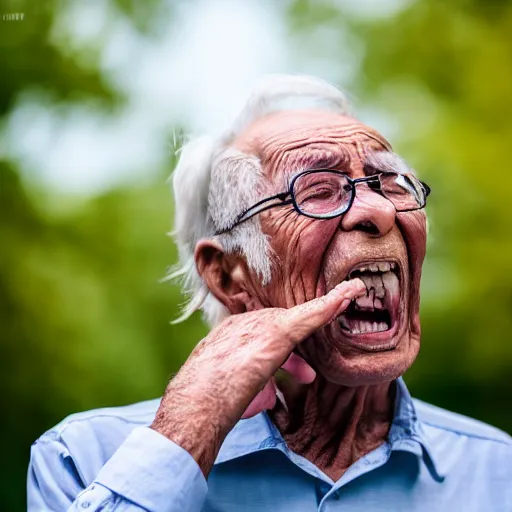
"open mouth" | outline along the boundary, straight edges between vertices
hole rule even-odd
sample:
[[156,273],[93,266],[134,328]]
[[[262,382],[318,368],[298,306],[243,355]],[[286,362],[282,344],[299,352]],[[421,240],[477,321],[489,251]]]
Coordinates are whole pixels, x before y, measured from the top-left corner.
[[365,284],[367,291],[366,295],[353,300],[350,305],[338,319],[339,324],[345,333],[354,335],[382,333],[393,330],[397,324],[399,314],[400,296],[400,273],[398,264],[394,261],[377,261],[358,264],[348,274],[346,280],[357,278],[361,279]]

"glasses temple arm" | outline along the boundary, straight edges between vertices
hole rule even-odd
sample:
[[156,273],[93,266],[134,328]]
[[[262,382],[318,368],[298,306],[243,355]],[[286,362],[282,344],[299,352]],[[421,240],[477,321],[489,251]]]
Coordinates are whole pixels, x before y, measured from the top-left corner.
[[[225,233],[229,231],[238,225],[245,222],[250,219],[257,214],[267,210],[276,206],[282,206],[280,205],[290,204],[293,200],[286,200],[286,198],[291,192],[284,192],[264,199],[256,203],[246,210],[240,214],[230,226],[221,230],[216,231],[214,235],[219,235]],[[270,201],[276,200],[276,199],[280,200],[280,203],[274,203],[266,206],[260,209],[257,208]]]

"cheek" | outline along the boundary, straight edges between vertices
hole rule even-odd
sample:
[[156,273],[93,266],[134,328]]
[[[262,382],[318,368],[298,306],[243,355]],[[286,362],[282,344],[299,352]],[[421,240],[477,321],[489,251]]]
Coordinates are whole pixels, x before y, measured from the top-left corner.
[[275,256],[273,268],[272,283],[285,292],[286,298],[286,307],[304,302],[325,293],[325,284],[321,271],[328,246],[337,228],[338,222],[317,220],[298,215],[294,212],[289,212],[284,215],[271,217],[270,214],[265,220],[265,233],[270,237],[272,250]]
[[420,286],[422,266],[426,251],[426,238],[427,234],[426,223],[426,214],[422,211],[403,213],[397,215],[404,238],[408,249],[409,259],[411,288],[409,305],[410,311],[410,323],[411,335],[419,340],[421,330],[419,314],[420,298]]
[[410,280],[412,288],[412,296],[419,295],[419,288],[422,266],[426,251],[426,217],[423,211],[416,211],[407,213],[397,214],[401,230],[407,246],[411,276]]
[[419,266],[420,270],[425,256],[426,248],[426,238],[427,234],[426,223],[426,214],[422,211],[414,211],[416,212],[398,213],[397,216],[409,253],[409,257],[415,266]]

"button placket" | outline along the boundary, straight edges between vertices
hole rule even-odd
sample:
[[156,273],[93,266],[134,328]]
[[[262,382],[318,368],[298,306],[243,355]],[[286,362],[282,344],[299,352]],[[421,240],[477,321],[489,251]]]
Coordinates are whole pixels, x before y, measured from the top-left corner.
[[74,504],[74,510],[87,510],[91,508],[104,512],[111,509],[112,503],[113,505],[114,495],[109,490],[100,486],[94,484],[84,490],[78,495]]

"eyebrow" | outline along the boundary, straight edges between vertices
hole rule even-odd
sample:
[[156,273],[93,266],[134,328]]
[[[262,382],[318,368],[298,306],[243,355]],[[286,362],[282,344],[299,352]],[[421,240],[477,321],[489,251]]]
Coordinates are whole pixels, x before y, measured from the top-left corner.
[[[338,152],[322,150],[319,149],[305,154],[298,152],[292,152],[283,167],[282,184],[288,190],[292,178],[298,173],[305,170],[328,169],[332,169],[343,170],[349,163],[349,155]],[[382,172],[395,172],[401,174],[415,174],[413,170],[408,166],[402,158],[392,151],[379,150],[381,151],[367,151],[363,162],[365,174],[370,175]]]
[[407,165],[403,159],[393,152],[385,151],[371,151],[366,154],[364,163],[365,171],[368,175],[377,173],[378,172],[395,172],[401,174],[415,174],[413,170]]
[[348,155],[338,152],[322,150],[318,149],[305,154],[297,152],[290,155],[283,167],[284,186],[288,187],[293,177],[298,173],[305,170],[330,169],[337,169],[341,170],[345,168],[349,162]]

